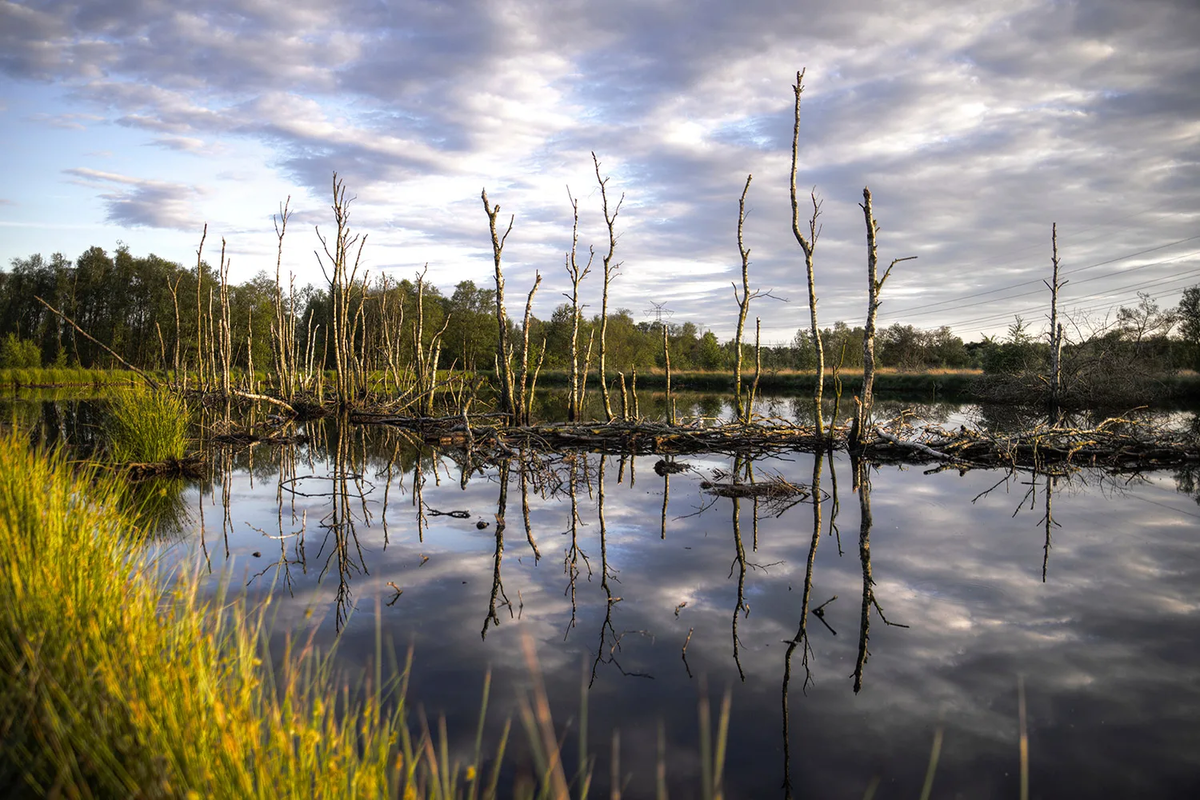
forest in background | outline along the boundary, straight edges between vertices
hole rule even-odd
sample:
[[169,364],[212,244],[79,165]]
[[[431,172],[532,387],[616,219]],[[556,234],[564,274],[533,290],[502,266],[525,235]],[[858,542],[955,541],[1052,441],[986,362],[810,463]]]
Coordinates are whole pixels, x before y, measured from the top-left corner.
[[[111,368],[119,366],[110,354],[80,335],[35,298],[42,297],[131,364],[144,369],[169,369],[177,338],[185,362],[194,364],[198,305],[202,315],[218,288],[218,275],[206,261],[190,268],[154,255],[136,256],[123,244],[112,253],[94,246],[72,261],[61,254],[13,259],[7,271],[0,271],[0,368],[57,367]],[[420,325],[417,312],[419,278],[397,280],[384,275],[354,289],[351,305],[360,306],[368,321],[354,347],[378,363],[386,362],[386,347],[401,364],[413,359],[418,328],[424,349],[440,331],[439,369],[491,370],[498,341],[494,290],[463,280],[448,293],[425,283]],[[930,331],[898,323],[877,332],[878,365],[899,370],[976,369],[997,373],[1010,372],[1046,357],[1049,348],[1018,318],[1004,337],[966,343],[946,326]],[[1176,309],[1161,309],[1147,296],[1137,306],[1121,308],[1113,322],[1078,345],[1111,359],[1117,352],[1155,373],[1196,368],[1200,341],[1200,287],[1190,288]],[[608,313],[609,368],[616,373],[663,368],[661,325],[666,324],[673,370],[731,371],[736,345],[689,321],[638,321],[627,308]],[[264,271],[250,280],[228,287],[234,366],[265,369],[272,363],[271,332],[276,282]],[[333,314],[328,291],[308,284],[282,298],[296,314],[298,350],[312,353],[318,367],[333,368],[332,355],[322,345]],[[542,357],[545,370],[569,369],[572,308],[563,302],[547,320],[530,317],[531,357]],[[811,336],[804,325],[790,343],[761,346],[762,371],[810,370],[815,363]],[[821,331],[827,362],[861,369],[863,327],[840,321]],[[581,320],[580,343],[586,343],[601,321],[599,315]],[[380,333],[384,314],[400,336],[388,343]],[[743,344],[746,358],[753,364],[753,344]],[[521,327],[509,319],[510,332],[517,336]],[[178,330],[172,288],[178,300]]]

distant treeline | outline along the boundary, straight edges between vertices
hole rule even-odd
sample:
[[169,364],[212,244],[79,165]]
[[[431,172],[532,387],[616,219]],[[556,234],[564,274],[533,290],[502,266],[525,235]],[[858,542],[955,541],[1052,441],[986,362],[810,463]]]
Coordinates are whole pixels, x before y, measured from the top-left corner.
[[[210,314],[218,295],[218,275],[205,261],[189,268],[152,254],[138,257],[123,245],[111,253],[93,246],[72,262],[61,254],[13,259],[8,271],[0,271],[0,368],[40,366],[106,368],[117,366],[113,357],[81,335],[35,299],[40,296],[133,365],[146,369],[170,368],[177,338],[184,363],[195,363],[197,317]],[[381,354],[389,345],[378,332],[387,328],[402,333],[389,339],[393,358],[405,364],[411,360],[418,330],[425,346],[441,330],[438,368],[492,369],[498,339],[494,291],[462,280],[449,295],[426,283],[419,326],[416,281],[384,278],[356,288],[351,304],[367,318],[353,346],[369,360],[387,360]],[[1048,346],[1036,340],[1019,320],[1004,339],[965,343],[947,327],[929,331],[898,323],[878,331],[876,350],[879,366],[908,370],[979,368],[999,373],[1044,360]],[[1146,298],[1136,309],[1122,309],[1116,325],[1087,341],[1090,348],[1124,349],[1164,370],[1196,366],[1196,343],[1170,336],[1177,320],[1189,333],[1184,307],[1163,313]],[[234,364],[243,369],[251,362],[261,370],[271,363],[276,282],[262,271],[248,282],[230,286],[228,299]],[[610,374],[663,367],[661,323],[635,321],[628,309],[609,314],[607,340]],[[733,367],[734,345],[690,322],[667,324],[672,369],[724,371]],[[284,301],[297,315],[297,351],[312,354],[316,368],[332,368],[333,355],[323,345],[332,310],[327,291],[310,285],[287,292]],[[571,307],[564,303],[546,320],[531,318],[529,336],[534,359],[544,350],[544,369],[567,369],[570,362]],[[822,332],[827,364],[850,370],[862,367],[862,327],[838,322]],[[789,344],[761,347],[761,361],[764,372],[811,369],[815,363],[812,340],[803,327]],[[581,322],[580,350],[599,327],[599,315]],[[754,364],[754,347],[746,344],[747,364]],[[376,324],[389,314],[388,326]]]

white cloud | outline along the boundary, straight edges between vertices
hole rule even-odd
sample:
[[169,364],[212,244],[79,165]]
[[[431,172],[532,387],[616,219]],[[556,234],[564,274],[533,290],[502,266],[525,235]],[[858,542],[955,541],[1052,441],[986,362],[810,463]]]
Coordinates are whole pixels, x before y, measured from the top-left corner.
[[137,227],[141,226],[191,231],[196,230],[203,221],[192,205],[192,199],[200,192],[196,188],[160,180],[134,178],[120,174],[85,168],[70,168],[63,171],[77,178],[84,184],[99,190],[99,196],[105,201],[108,221]]
[[[436,251],[431,273],[439,284],[487,266],[485,219],[475,205],[482,185],[519,218],[509,254],[514,283],[531,282],[534,267],[547,275],[541,303],[557,296],[567,281],[555,267],[570,231],[562,187],[569,183],[581,200],[581,242],[602,241],[589,152],[598,151],[614,187],[627,193],[619,256],[640,279],[613,283],[616,304],[637,307],[646,281],[669,285],[689,263],[733,271],[737,195],[746,172],[756,175],[746,236],[754,252],[752,281],[796,298],[805,294],[791,240],[787,192],[795,69],[808,66],[801,132],[801,187],[815,187],[826,202],[818,264],[823,320],[858,319],[863,312],[861,186],[871,185],[883,230],[881,255],[921,255],[893,278],[883,311],[888,318],[930,327],[952,319],[944,313],[904,314],[905,307],[1001,287],[1045,272],[1050,224],[1058,221],[1065,262],[1080,265],[1184,237],[1200,186],[1200,168],[1194,156],[1200,120],[1200,11],[1186,3],[1148,2],[1134,12],[1116,0],[1079,5],[1026,0],[1014,6],[929,0],[894,8],[859,1],[833,9],[811,2],[681,3],[492,3],[479,0],[397,7],[355,0],[333,15],[322,4],[245,0],[164,4],[129,0],[61,2],[32,7],[0,2],[0,69],[17,81],[40,81],[67,89],[77,123],[96,111],[148,136],[145,142],[221,161],[240,139],[268,150],[271,170],[321,198],[335,169],[361,197],[356,213],[388,258],[410,264]],[[662,298],[728,336],[736,314],[726,297],[689,294]],[[957,318],[966,337],[998,326],[981,318],[1024,307],[1001,291],[985,309],[965,301]],[[786,340],[806,316],[799,306],[772,309],[765,335]],[[1161,279],[1195,261],[1148,273]],[[430,246],[405,257],[401,244]]]

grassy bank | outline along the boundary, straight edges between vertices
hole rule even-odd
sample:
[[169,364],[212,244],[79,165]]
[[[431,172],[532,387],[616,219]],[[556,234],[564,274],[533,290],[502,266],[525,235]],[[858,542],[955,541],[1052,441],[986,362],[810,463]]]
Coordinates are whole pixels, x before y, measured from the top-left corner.
[[85,386],[108,387],[140,385],[142,381],[136,374],[128,370],[115,370],[72,368],[0,368],[0,389],[47,388]]
[[198,598],[198,581],[184,574],[169,593],[154,566],[139,555],[138,530],[117,509],[114,486],[90,474],[74,472],[61,456],[32,453],[25,444],[10,436],[0,440],[0,740],[0,786],[25,787],[29,794],[75,797],[281,797],[404,796],[406,784],[426,792],[435,775],[402,724],[403,704],[385,715],[377,688],[343,694],[324,659],[310,652],[289,655],[277,670],[270,667],[261,613],[249,614],[237,604],[211,607]]

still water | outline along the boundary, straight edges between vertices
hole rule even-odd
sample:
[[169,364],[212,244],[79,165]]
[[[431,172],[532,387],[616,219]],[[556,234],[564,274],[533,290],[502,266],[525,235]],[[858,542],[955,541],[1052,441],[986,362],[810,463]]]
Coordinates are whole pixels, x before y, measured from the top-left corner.
[[[256,602],[271,596],[273,634],[333,643],[351,684],[375,658],[377,631],[400,661],[413,649],[409,702],[431,718],[446,717],[453,747],[471,751],[485,673],[493,680],[486,741],[496,741],[506,719],[515,721],[504,786],[511,786],[525,752],[518,711],[532,684],[521,641],[533,641],[571,774],[575,764],[584,702],[596,797],[607,795],[614,731],[619,731],[619,773],[626,797],[654,796],[661,738],[671,796],[696,796],[701,782],[699,707],[708,697],[714,721],[726,692],[731,702],[725,784],[728,797],[860,797],[877,782],[875,798],[919,796],[936,738],[941,740],[933,797],[1014,797],[1019,795],[1019,685],[1023,685],[1032,797],[1197,797],[1200,789],[1200,512],[1195,472],[1111,476],[1087,471],[1068,478],[886,466],[855,469],[841,453],[816,465],[812,454],[787,454],[745,463],[720,454],[678,457],[684,471],[660,476],[656,458],[587,453],[517,454],[506,464],[463,473],[461,454],[417,448],[399,430],[311,422],[305,445],[215,449],[210,477],[175,488],[167,533],[155,544],[165,560],[201,565],[215,596],[222,584]],[[763,485],[779,479],[814,490],[813,496],[720,498],[700,486],[737,478]],[[937,412],[952,423],[978,412],[954,408]]]
[[[220,454],[214,480],[188,490],[184,539],[171,550],[192,556],[201,542],[215,583],[226,575],[254,599],[273,594],[275,632],[309,632],[330,643],[339,629],[342,664],[365,666],[374,656],[377,625],[397,650],[415,652],[410,695],[432,717],[444,714],[460,747],[470,748],[484,672],[493,670],[492,737],[531,685],[520,639],[532,638],[568,754],[576,748],[583,686],[599,791],[608,780],[612,730],[620,733],[620,770],[628,796],[652,795],[661,725],[671,793],[687,797],[699,788],[698,702],[707,689],[715,713],[724,692],[731,695],[727,781],[729,797],[763,797],[794,795],[859,798],[877,777],[877,797],[917,797],[937,730],[943,731],[934,796],[1013,797],[1018,794],[1018,681],[1024,682],[1033,797],[1195,796],[1200,787],[1199,506],[1178,488],[1188,477],[1169,473],[1114,477],[1091,472],[1060,480],[982,471],[927,474],[920,468],[869,468],[857,488],[849,460],[823,461],[817,502],[716,497],[700,489],[703,480],[783,478],[795,486],[814,484],[813,455],[795,454],[742,464],[722,455],[679,458],[686,471],[660,477],[655,458],[567,454],[529,458],[467,475],[450,455],[412,449],[398,432],[324,423],[313,428],[313,446]],[[807,646],[797,645],[811,557]],[[869,570],[866,651],[861,660],[865,570]]]

